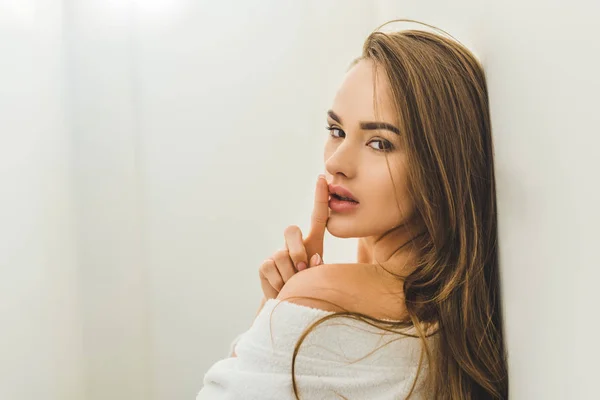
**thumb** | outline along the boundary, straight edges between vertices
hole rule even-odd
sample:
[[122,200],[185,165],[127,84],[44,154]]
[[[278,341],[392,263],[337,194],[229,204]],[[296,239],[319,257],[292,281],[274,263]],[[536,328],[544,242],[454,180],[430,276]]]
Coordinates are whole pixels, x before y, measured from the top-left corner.
[[323,252],[323,241],[329,215],[329,187],[325,175],[321,174],[320,173],[316,186],[313,211],[311,217],[311,228],[309,233],[306,238],[305,243],[306,253],[309,255],[319,254],[322,258]]

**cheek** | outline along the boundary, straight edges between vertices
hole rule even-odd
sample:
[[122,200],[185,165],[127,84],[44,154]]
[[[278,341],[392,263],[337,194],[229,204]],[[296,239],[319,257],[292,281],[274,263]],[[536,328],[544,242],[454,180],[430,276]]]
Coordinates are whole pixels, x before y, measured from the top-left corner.
[[[376,209],[383,209],[395,216],[400,216],[412,213],[412,200],[409,195],[406,178],[404,174],[396,173],[393,177],[393,183],[386,166],[384,166],[384,170],[372,174],[369,181],[371,185],[370,196]],[[389,167],[392,168],[392,163]]]
[[386,167],[384,165],[384,168],[372,169],[369,173],[365,175],[365,181],[368,182],[369,189],[367,191],[369,197],[372,203],[378,207],[384,207],[387,209],[390,204],[395,204],[394,195],[394,185],[392,182]]

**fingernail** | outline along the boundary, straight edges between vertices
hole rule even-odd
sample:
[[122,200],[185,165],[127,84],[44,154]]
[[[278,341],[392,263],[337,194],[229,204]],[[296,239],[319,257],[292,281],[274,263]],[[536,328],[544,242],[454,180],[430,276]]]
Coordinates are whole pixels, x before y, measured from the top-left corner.
[[326,179],[325,175],[323,174],[319,174],[318,176],[318,180],[317,181],[321,178]]
[[315,266],[319,265],[321,262],[320,254],[316,253],[311,257],[310,264],[310,265]]
[[303,270],[307,268],[305,267],[307,267],[305,262],[302,262],[298,263],[297,267],[298,271],[302,271]]

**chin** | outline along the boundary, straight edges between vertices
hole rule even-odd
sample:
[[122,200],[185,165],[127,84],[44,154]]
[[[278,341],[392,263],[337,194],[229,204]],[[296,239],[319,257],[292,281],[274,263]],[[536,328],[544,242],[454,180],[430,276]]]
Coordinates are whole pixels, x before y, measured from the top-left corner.
[[359,237],[356,222],[350,220],[346,221],[338,220],[339,217],[343,218],[346,216],[339,216],[335,215],[329,217],[326,228],[329,233],[333,236],[339,238],[352,238]]

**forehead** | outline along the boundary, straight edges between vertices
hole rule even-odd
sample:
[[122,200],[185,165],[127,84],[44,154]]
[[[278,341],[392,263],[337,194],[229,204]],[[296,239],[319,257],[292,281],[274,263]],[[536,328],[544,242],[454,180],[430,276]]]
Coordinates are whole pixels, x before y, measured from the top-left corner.
[[[392,104],[388,81],[385,73],[380,66],[377,71],[377,77],[374,76],[374,66],[372,60],[361,60],[347,72],[334,98],[332,108],[337,114],[341,116],[344,125],[353,125],[358,121],[381,121],[396,124],[396,119]],[[379,115],[375,115],[375,106],[374,101],[378,102],[377,106]],[[376,91],[377,96],[374,100],[375,84],[377,85]]]

